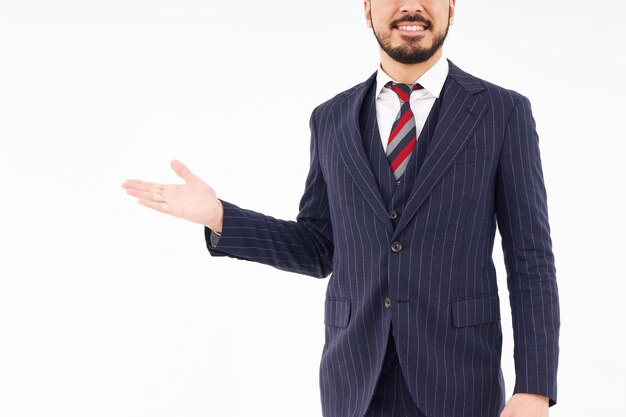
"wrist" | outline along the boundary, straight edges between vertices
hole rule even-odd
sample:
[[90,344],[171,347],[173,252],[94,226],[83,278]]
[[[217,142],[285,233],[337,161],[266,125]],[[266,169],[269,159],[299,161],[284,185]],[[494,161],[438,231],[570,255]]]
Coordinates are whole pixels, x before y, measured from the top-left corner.
[[208,218],[204,225],[209,229],[220,236],[221,236],[223,219],[223,206],[221,201],[217,198],[218,204],[218,208],[214,214]]
[[223,205],[220,199],[217,199],[219,207],[218,211],[216,227],[215,226],[214,232],[220,236],[221,236],[223,221],[224,210]]

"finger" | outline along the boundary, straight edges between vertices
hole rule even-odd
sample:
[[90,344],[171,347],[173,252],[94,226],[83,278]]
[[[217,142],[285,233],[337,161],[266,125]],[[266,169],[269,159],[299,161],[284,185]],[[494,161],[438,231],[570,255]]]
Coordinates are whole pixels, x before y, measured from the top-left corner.
[[171,214],[171,208],[165,203],[159,202],[155,202],[148,200],[142,199],[140,199],[136,201],[145,206],[164,213]]
[[164,184],[144,181],[135,179],[127,179],[122,183],[122,187],[133,185],[138,186],[136,185],[150,186],[163,188]]
[[148,182],[136,179],[126,179],[122,184],[122,185],[129,184],[135,184],[152,185],[156,185],[156,183]]
[[142,199],[154,201],[152,202],[166,202],[165,198],[160,194],[156,192],[140,191],[141,190],[131,189],[127,189],[127,194],[129,194]]
[[165,185],[156,183],[150,183],[141,181],[128,181],[123,183],[123,188],[140,190],[144,191],[161,192],[165,189]]
[[199,178],[194,174],[181,162],[175,159],[174,158],[171,162],[171,166],[172,168],[176,173],[178,175],[186,181],[190,181]]

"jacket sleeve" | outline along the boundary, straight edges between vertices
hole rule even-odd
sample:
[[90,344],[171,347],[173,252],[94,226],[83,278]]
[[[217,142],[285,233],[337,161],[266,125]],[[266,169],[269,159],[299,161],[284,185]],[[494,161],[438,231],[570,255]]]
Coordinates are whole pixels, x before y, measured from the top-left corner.
[[226,256],[237,259],[257,262],[269,265],[278,269],[321,278],[328,276],[332,271],[333,239],[326,185],[320,166],[317,144],[317,132],[314,109],[309,122],[311,132],[310,151],[310,165],[304,188],[304,192],[299,204],[299,212],[295,221],[278,219],[252,210],[243,208],[231,202],[220,199],[224,208],[221,236],[214,247],[211,243],[211,230],[205,226],[204,231],[206,245],[211,256]]
[[557,403],[557,374],[559,347],[560,313],[558,291],[548,215],[546,190],[544,184],[538,137],[530,102],[525,96],[519,94],[506,128],[496,179],[496,215],[501,238],[507,276],[507,284],[511,309],[514,341],[514,358],[516,377],[513,393],[534,393],[549,397],[549,407]]

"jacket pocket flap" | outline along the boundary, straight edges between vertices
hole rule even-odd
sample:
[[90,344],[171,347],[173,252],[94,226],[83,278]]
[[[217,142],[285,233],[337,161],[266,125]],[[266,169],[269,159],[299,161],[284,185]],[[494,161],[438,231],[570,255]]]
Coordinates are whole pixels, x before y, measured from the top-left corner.
[[351,304],[351,300],[347,298],[330,298],[326,297],[325,303],[324,324],[333,327],[347,327],[350,319]]
[[454,300],[452,302],[452,313],[453,325],[456,327],[461,327],[499,321],[501,319],[500,312],[499,298],[498,293]]

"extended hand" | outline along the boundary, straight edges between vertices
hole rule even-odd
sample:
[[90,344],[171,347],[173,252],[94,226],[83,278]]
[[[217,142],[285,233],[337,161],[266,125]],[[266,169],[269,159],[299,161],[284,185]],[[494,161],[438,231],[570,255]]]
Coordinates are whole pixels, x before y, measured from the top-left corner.
[[515,393],[507,403],[500,415],[500,417],[548,417],[549,413],[548,402],[548,397],[542,395],[527,393]]
[[138,203],[159,211],[165,213],[197,223],[202,224],[216,231],[221,232],[223,209],[221,202],[216,196],[215,190],[194,174],[183,164],[175,159],[170,162],[172,169],[187,182],[182,185],[152,183],[134,179],[125,180],[122,184],[122,188],[126,188],[128,194],[139,198]]

